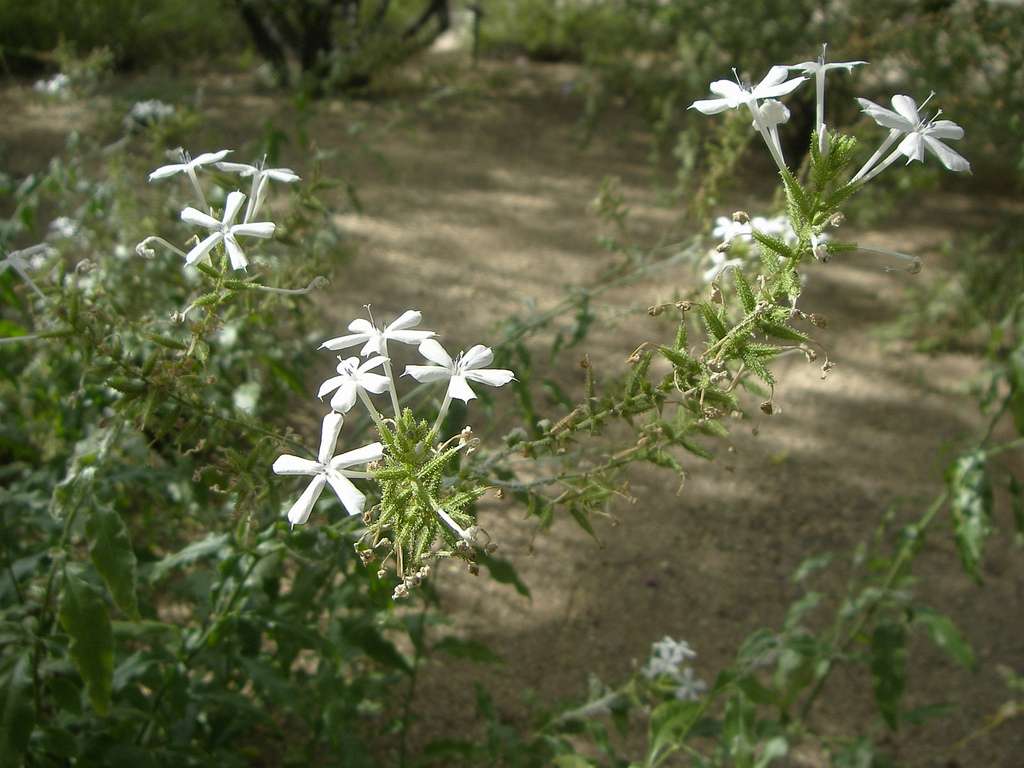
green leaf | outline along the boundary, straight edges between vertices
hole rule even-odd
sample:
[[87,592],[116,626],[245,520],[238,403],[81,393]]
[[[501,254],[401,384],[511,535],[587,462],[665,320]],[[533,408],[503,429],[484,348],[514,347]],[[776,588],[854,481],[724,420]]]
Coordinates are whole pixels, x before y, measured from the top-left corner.
[[732,272],[737,293],[747,314],[754,312],[756,305],[756,300],[751,287],[749,283],[739,269],[734,269]]
[[346,635],[351,642],[365,652],[369,657],[385,666],[401,670],[406,673],[411,673],[412,669],[407,659],[397,650],[393,644],[383,637],[376,628],[365,624],[351,627],[347,630]]
[[151,566],[148,575],[149,581],[154,582],[158,581],[174,569],[181,566],[190,564],[202,558],[217,553],[229,540],[229,534],[211,534],[204,539],[192,543],[181,550],[165,557]]
[[872,635],[870,653],[875,699],[882,717],[891,730],[897,730],[900,718],[900,702],[905,686],[906,646],[906,630],[902,624],[888,622],[877,625]]
[[571,515],[580,527],[590,535],[596,542],[600,543],[600,540],[597,536],[592,526],[587,511],[574,504],[569,506],[569,511]]
[[654,709],[650,717],[649,754],[653,756],[659,755],[666,747],[685,741],[686,736],[702,712],[702,704],[698,701],[684,701],[672,700],[663,703]]
[[92,705],[98,714],[104,715],[109,712],[112,687],[113,665],[113,634],[106,604],[98,593],[81,578],[70,573],[66,573],[63,592],[60,600],[59,619],[61,625],[70,638],[69,654],[84,682]]
[[917,609],[914,613],[914,623],[922,626],[934,643],[959,665],[967,669],[973,669],[975,665],[975,657],[970,646],[959,632],[951,619],[943,614],[927,609]]
[[455,636],[446,636],[433,645],[434,650],[439,650],[454,657],[480,663],[502,663],[502,658],[485,644],[479,641]]
[[129,616],[137,619],[139,615],[136,591],[136,560],[127,528],[118,513],[113,508],[96,505],[92,509],[86,523],[86,530],[91,560],[107,586],[117,606]]
[[810,557],[801,562],[791,578],[794,583],[799,583],[815,572],[828,566],[832,559],[832,553],[825,553]]
[[526,597],[531,597],[530,590],[520,578],[513,565],[508,561],[485,554],[479,554],[478,559],[479,564],[487,568],[492,578],[498,582],[512,585],[518,593]]
[[0,764],[13,767],[22,764],[21,757],[27,748],[30,736],[35,724],[35,714],[32,696],[33,686],[31,667],[31,653],[26,650],[17,657],[3,681],[3,711],[0,723]]
[[951,501],[950,505],[954,527],[954,535],[962,563],[967,573],[981,584],[980,566],[984,542],[991,532],[992,489],[987,470],[985,453],[980,450],[960,457],[951,468],[948,477]]

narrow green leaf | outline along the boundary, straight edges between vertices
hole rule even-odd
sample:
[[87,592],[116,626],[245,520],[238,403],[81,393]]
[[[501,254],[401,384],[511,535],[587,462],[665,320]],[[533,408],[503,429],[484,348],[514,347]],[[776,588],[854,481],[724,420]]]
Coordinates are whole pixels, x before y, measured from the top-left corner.
[[3,681],[3,710],[0,722],[0,764],[12,767],[22,765],[22,756],[27,748],[30,736],[35,724],[35,712],[32,698],[33,686],[31,667],[31,653],[26,650],[15,659]]
[[385,666],[397,669],[410,674],[412,669],[408,661],[391,642],[384,638],[376,628],[364,624],[349,628],[346,634],[349,640],[366,653],[369,657]]
[[59,619],[64,630],[70,637],[69,653],[86,686],[91,703],[98,714],[104,715],[109,712],[112,687],[113,665],[113,634],[106,604],[93,588],[79,577],[67,572],[60,602]]
[[593,528],[586,510],[582,509],[574,504],[569,506],[569,512],[578,525],[592,537],[596,541],[600,544],[600,540],[597,536]]
[[914,623],[923,627],[934,643],[959,665],[968,669],[973,669],[975,665],[975,656],[970,646],[959,632],[951,619],[946,615],[927,609],[917,609],[914,613]]
[[513,565],[508,561],[489,555],[483,554],[477,557],[479,564],[487,568],[492,578],[499,582],[512,585],[518,593],[526,597],[531,597],[530,590],[520,578]]
[[192,543],[181,550],[165,557],[151,566],[148,575],[149,581],[154,582],[162,578],[169,572],[178,567],[189,564],[197,560],[214,554],[226,544],[229,538],[228,534],[212,534],[201,540]]
[[479,641],[455,636],[447,636],[435,643],[433,648],[454,657],[480,663],[502,663],[502,658],[485,644]]
[[657,755],[668,746],[685,740],[687,734],[700,715],[703,706],[697,701],[685,701],[671,700],[661,704],[653,710],[650,717],[649,754]]
[[894,730],[898,728],[900,717],[900,703],[905,686],[906,646],[906,630],[902,624],[892,623],[884,623],[877,626],[872,634],[870,653],[875,699],[881,715],[890,729]]
[[127,528],[119,515],[113,508],[96,505],[92,508],[86,523],[86,530],[91,560],[106,584],[117,606],[131,618],[138,618],[138,606],[136,594],[136,560]]
[[948,477],[951,498],[950,505],[953,521],[955,539],[962,563],[967,573],[979,583],[982,583],[980,567],[984,543],[991,532],[992,489],[986,466],[986,454],[982,451],[977,451],[960,457],[951,468]]

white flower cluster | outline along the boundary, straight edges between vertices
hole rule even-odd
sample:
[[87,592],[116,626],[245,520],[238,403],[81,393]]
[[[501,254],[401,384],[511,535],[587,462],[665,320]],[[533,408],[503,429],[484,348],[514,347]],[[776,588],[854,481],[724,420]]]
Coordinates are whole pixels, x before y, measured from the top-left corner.
[[[201,154],[194,158],[183,150],[178,150],[180,162],[159,167],[148,176],[150,182],[181,174],[188,179],[196,196],[199,208],[188,206],[181,211],[181,220],[209,232],[186,253],[158,237],[147,238],[138,245],[136,251],[142,255],[151,255],[150,242],[158,242],[180,254],[189,266],[199,263],[209,263],[209,254],[219,244],[226,250],[233,270],[245,270],[249,263],[238,238],[266,239],[273,236],[277,225],[269,221],[259,222],[253,221],[265,199],[267,186],[270,180],[292,183],[301,178],[289,168],[266,169],[263,162],[256,166],[222,161],[232,150]],[[249,196],[238,190],[228,193],[220,220],[214,217],[198,179],[198,172],[209,165],[216,165],[217,169],[253,179]],[[248,202],[240,223],[237,218],[248,198]]]
[[[689,107],[709,115],[744,106],[751,112],[754,127],[761,133],[769,151],[780,170],[788,170],[778,137],[778,126],[789,119],[789,111],[777,98],[791,93],[807,80],[806,76],[787,79],[791,70],[814,76],[816,87],[816,127],[821,152],[827,152],[826,128],[824,112],[825,77],[827,72],[837,69],[850,70],[867,62],[860,61],[826,63],[826,49],[823,45],[822,53],[816,61],[809,61],[787,66],[774,66],[756,86],[742,82],[734,70],[735,81],[718,79],[709,85],[714,98],[694,101]],[[883,127],[890,129],[888,138],[851,180],[857,182],[866,182],[880,173],[900,157],[906,157],[908,164],[914,160],[923,161],[926,149],[937,157],[947,169],[958,172],[970,172],[970,163],[940,140],[959,140],[964,136],[963,128],[948,120],[938,120],[941,110],[929,118],[922,117],[920,111],[931,97],[919,106],[911,97],[899,94],[892,97],[893,111],[865,99],[858,99],[863,111]],[[901,136],[901,142],[882,160],[883,155]]]
[[[332,411],[323,421],[320,451],[316,462],[289,455],[281,455],[273,465],[274,473],[311,475],[313,479],[286,515],[292,525],[305,523],[325,484],[329,483],[350,515],[363,514],[365,497],[348,479],[373,477],[370,473],[350,470],[351,466],[371,463],[380,459],[384,450],[380,441],[334,457],[334,451],[345,416],[359,400],[378,428],[386,421],[370,397],[389,391],[396,424],[401,410],[388,342],[415,345],[430,365],[408,365],[404,372],[420,383],[447,382],[446,392],[432,429],[432,437],[438,433],[453,399],[468,401],[477,397],[468,383],[501,387],[514,379],[513,371],[488,368],[493,360],[493,350],[478,344],[453,359],[434,338],[435,332],[416,329],[423,319],[420,311],[408,310],[384,327],[376,325],[373,318],[353,320],[348,326],[349,333],[326,341],[319,348],[334,351],[360,347],[360,356],[338,357],[337,375],[325,380],[316,394],[321,398],[333,392],[330,404]],[[447,516],[441,517],[463,539],[472,537]]]
[[[750,237],[753,230],[778,238],[790,245],[797,243],[797,237],[786,215],[779,215],[772,217],[755,216],[749,219],[724,216],[716,217],[711,235],[719,245],[709,251],[707,255],[710,265],[702,275],[704,283],[713,283],[729,269],[742,267],[745,261],[741,254],[728,259],[727,254],[737,254],[736,250],[729,247],[736,238]],[[823,242],[828,239],[826,234],[818,237]]]
[[707,684],[696,676],[692,668],[684,665],[687,660],[696,658],[696,653],[687,642],[667,636],[652,644],[652,653],[641,673],[649,679],[666,678],[673,683],[675,697],[680,700],[696,700],[707,690]]

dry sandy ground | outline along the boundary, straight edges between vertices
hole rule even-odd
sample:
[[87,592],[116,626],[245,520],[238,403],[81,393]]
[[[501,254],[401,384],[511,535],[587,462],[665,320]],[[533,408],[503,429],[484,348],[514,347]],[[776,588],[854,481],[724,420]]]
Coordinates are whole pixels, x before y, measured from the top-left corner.
[[[924,275],[887,274],[859,256],[812,268],[802,307],[827,316],[830,327],[819,335],[839,367],[823,382],[817,368],[792,359],[779,364],[778,414],[765,418],[751,402],[751,420],[736,423],[730,445],[714,463],[689,462],[690,478],[680,495],[677,479],[666,471],[639,466],[629,474],[635,503],[621,502],[596,527],[600,546],[567,517],[541,535],[513,502],[490,503],[481,518],[532,591],[531,601],[498,584],[444,567],[437,579],[446,609],[462,633],[486,642],[505,659],[492,668],[446,661],[427,667],[417,692],[423,713],[413,730],[412,745],[465,730],[474,721],[474,679],[491,689],[503,714],[522,723],[527,694],[547,704],[584,695],[589,672],[610,683],[622,680],[664,634],[688,640],[698,652],[697,670],[707,681],[728,664],[743,638],[758,627],[777,627],[798,592],[788,577],[805,556],[831,550],[840,564],[890,508],[902,519],[918,514],[941,487],[943,469],[956,446],[976,432],[982,420],[965,390],[979,366],[963,356],[927,357],[879,340],[875,330],[894,317],[907,280],[926,279],[939,245],[991,203],[946,195],[916,206],[903,227],[863,233],[863,240],[924,256]],[[333,167],[356,185],[365,210],[338,218],[359,240],[358,256],[334,275],[332,292],[322,302],[325,334],[334,335],[370,301],[381,316],[416,306],[452,348],[493,339],[498,318],[557,302],[568,285],[587,283],[609,257],[594,242],[599,226],[587,207],[605,175],[620,176],[637,236],[646,243],[679,227],[680,212],[658,204],[641,122],[620,114],[604,124],[586,149],[578,141],[579,100],[571,91],[572,71],[549,68],[519,72],[496,97],[480,77],[464,87],[434,86],[426,98],[326,104],[309,128],[325,147],[341,152]],[[924,642],[915,642],[907,706],[952,701],[962,708],[946,725],[907,728],[891,740],[901,757],[915,765],[1020,766],[1024,735],[1015,723],[1001,728],[970,755],[942,752],[1008,698],[994,664],[1024,669],[1024,560],[1001,538],[990,546],[983,590],[961,573],[946,526],[939,525],[927,544],[918,569],[921,602],[954,616],[976,649],[982,668],[975,676],[959,670]],[[611,377],[639,342],[671,333],[642,309],[695,286],[697,269],[685,266],[604,296],[597,307],[601,320],[582,348],[569,354],[561,379],[572,386],[579,354],[585,349]],[[241,141],[251,139],[252,117],[278,111],[268,95],[236,96],[222,82],[208,88],[208,113]],[[825,729],[846,732],[871,709],[867,680],[836,675],[820,714]],[[32,115],[14,115],[4,133],[10,138],[36,130]],[[792,764],[822,765],[820,755],[793,756]],[[755,202],[738,194],[728,209],[745,205],[760,214]],[[486,434],[488,417],[479,411],[471,421]],[[845,565],[822,583],[836,588]],[[544,406],[555,419],[560,407]]]

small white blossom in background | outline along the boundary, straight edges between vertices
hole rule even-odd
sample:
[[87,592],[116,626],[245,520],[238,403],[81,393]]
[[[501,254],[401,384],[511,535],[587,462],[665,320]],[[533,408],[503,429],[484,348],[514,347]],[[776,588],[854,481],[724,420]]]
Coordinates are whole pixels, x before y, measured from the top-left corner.
[[205,210],[209,208],[206,197],[198,181],[197,170],[205,166],[222,161],[233,150],[222,150],[210,153],[203,153],[193,158],[184,149],[180,148],[174,153],[179,156],[180,162],[162,166],[150,173],[148,178],[150,182],[170,177],[179,174],[185,174],[189,180],[196,194],[201,207]]
[[316,462],[289,454],[282,454],[273,464],[274,473],[280,475],[304,475],[313,477],[306,488],[286,514],[292,526],[306,523],[314,505],[319,498],[326,484],[331,486],[349,515],[362,515],[366,498],[354,485],[349,478],[364,478],[368,476],[366,472],[349,470],[354,466],[363,465],[379,460],[383,454],[383,446],[379,441],[336,456],[334,452],[345,419],[341,414],[332,412],[325,417],[322,424],[321,444]]
[[65,73],[58,73],[51,78],[37,81],[33,84],[33,90],[44,95],[55,97],[66,97],[70,95],[71,91],[71,80]]
[[48,231],[48,236],[52,238],[65,239],[69,239],[75,237],[79,231],[79,224],[73,218],[62,216],[55,219],[49,224]]
[[157,99],[151,99],[134,103],[123,119],[123,124],[126,130],[131,130],[156,124],[173,116],[176,111],[174,106]]
[[696,700],[707,688],[706,683],[695,676],[693,669],[685,665],[688,660],[696,658],[697,654],[685,640],[674,640],[668,636],[652,644],[651,656],[641,672],[647,679],[669,678],[675,686],[674,695],[681,700]]
[[711,263],[710,267],[706,269],[702,276],[704,283],[710,283],[715,282],[723,274],[730,269],[735,268],[741,268],[745,261],[741,258],[736,258],[728,259],[726,253],[713,248],[707,255]]

